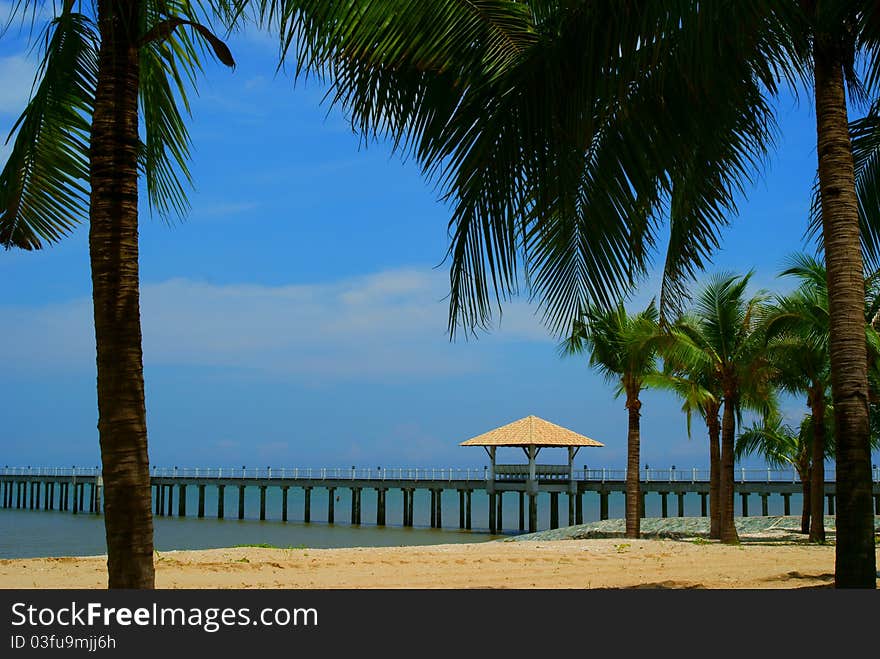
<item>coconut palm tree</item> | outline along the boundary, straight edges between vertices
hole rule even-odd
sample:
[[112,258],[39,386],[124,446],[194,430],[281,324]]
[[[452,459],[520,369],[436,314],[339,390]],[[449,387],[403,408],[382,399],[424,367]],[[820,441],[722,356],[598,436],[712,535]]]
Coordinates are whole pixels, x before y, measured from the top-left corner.
[[777,297],[775,301],[765,312],[765,336],[769,357],[775,368],[774,383],[788,393],[806,395],[811,418],[817,421],[810,442],[812,453],[810,457],[811,497],[804,500],[804,506],[809,509],[811,522],[809,533],[810,542],[825,542],[823,506],[825,481],[824,459],[826,450],[824,413],[828,404],[827,395],[830,385],[830,363],[828,347],[828,325],[827,298],[823,290],[805,285],[789,295]]
[[[186,107],[186,91],[200,70],[199,60],[205,46],[227,65],[234,65],[228,49],[200,20],[199,8],[184,0],[98,0],[94,2],[67,0],[57,3],[29,1],[12,4],[21,19],[49,5],[56,13],[47,29],[42,61],[33,95],[14,128],[15,138],[12,151],[0,177],[0,239],[6,247],[38,249],[61,238],[78,220],[88,217],[97,361],[98,424],[105,495],[104,507],[108,562],[108,583],[110,588],[150,588],[154,587],[153,542],[139,303],[138,246],[138,171],[143,170],[150,204],[161,213],[186,210],[185,193],[189,139],[180,106]],[[145,141],[138,134],[143,121]]]
[[[788,268],[782,272],[782,276],[795,276],[801,281],[799,287],[791,294],[777,297],[774,303],[764,311],[765,337],[768,342],[769,355],[776,367],[776,384],[790,393],[806,395],[811,418],[817,419],[812,444],[812,485],[810,542],[825,542],[823,507],[824,485],[825,426],[824,415],[828,403],[827,392],[831,383],[829,346],[830,326],[826,270],[824,264],[818,259],[803,254],[790,257]],[[875,274],[865,279],[864,327],[868,359],[873,371],[877,370],[880,340],[872,323],[880,306]]]
[[751,406],[762,404],[767,410],[773,406],[770,382],[770,366],[764,354],[764,345],[757,319],[757,311],[764,298],[762,293],[747,299],[746,290],[752,275],[739,276],[728,273],[720,273],[712,277],[695,299],[693,312],[676,323],[674,331],[664,339],[662,354],[673,370],[688,371],[707,381],[706,391],[720,391],[722,407],[718,507],[720,522],[720,540],[727,543],[738,543],[738,535],[734,523],[734,447],[736,424],[746,399]]
[[[758,454],[773,468],[794,467],[802,484],[802,496],[803,504],[801,522],[801,532],[808,535],[815,524],[813,518],[815,514],[811,507],[813,482],[810,474],[814,468],[814,447],[815,428],[812,415],[806,415],[797,429],[782,422],[780,415],[770,414],[760,423],[755,423],[741,432],[737,438],[735,448],[735,457],[738,461],[749,455]],[[819,460],[833,457],[832,443],[828,442],[824,454]],[[831,415],[827,415],[822,433],[830,436]],[[821,506],[818,513],[821,517],[823,513]],[[820,489],[820,499],[824,492]]]
[[708,360],[700,360],[696,363],[687,364],[682,362],[674,363],[675,358],[668,349],[669,344],[688,339],[675,336],[676,332],[675,326],[682,323],[692,327],[696,325],[696,321],[680,319],[673,327],[670,333],[662,337],[658,347],[663,361],[663,371],[649,380],[650,386],[673,391],[682,401],[682,410],[686,415],[687,436],[691,439],[692,417],[695,412],[705,421],[709,442],[710,486],[709,491],[710,538],[720,539],[721,520],[719,503],[720,487],[720,441],[721,425],[720,414],[723,400],[723,396]]
[[[735,196],[749,183],[772,142],[773,114],[768,103],[782,80],[797,88],[807,85],[815,101],[822,244],[828,266],[832,392],[839,429],[837,485],[840,496],[835,585],[874,588],[876,578],[868,439],[867,364],[860,313],[864,297],[858,209],[845,87],[873,94],[880,83],[880,6],[870,0],[780,0],[776,2],[587,2],[440,0],[436,2],[288,0],[288,11],[275,13],[301,67],[330,75],[330,98],[344,107],[365,139],[386,134],[405,152],[414,155],[452,203],[450,328],[487,326],[494,308],[520,287],[522,270],[550,328],[565,334],[590,302],[609,306],[644,270],[663,218],[670,219],[660,310],[666,311],[719,242],[719,231],[736,211]],[[854,63],[862,55],[867,75],[859,86]]]
[[625,396],[625,407],[628,413],[626,489],[626,537],[637,539],[640,535],[641,497],[639,477],[640,453],[640,395],[647,378],[657,373],[658,312],[653,300],[645,310],[632,315],[628,314],[622,303],[610,310],[589,306],[583,319],[576,324],[570,337],[561,345],[563,354],[589,353],[589,364],[617,385],[616,396]]

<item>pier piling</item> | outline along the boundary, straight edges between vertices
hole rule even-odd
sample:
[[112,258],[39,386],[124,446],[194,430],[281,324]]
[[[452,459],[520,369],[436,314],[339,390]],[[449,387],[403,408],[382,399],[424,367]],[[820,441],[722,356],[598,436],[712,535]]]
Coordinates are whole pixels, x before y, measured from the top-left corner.
[[335,521],[335,509],[334,505],[335,503],[334,498],[335,492],[335,488],[331,487],[328,490],[328,523],[333,524]]
[[238,519],[240,520],[244,519],[245,509],[245,486],[238,486]]
[[260,486],[260,514],[259,519],[264,522],[266,518],[266,494],[267,486],[263,485],[264,486]]
[[742,513],[742,517],[749,517],[748,502],[748,493],[741,493]]
[[186,485],[181,483],[178,487],[178,517],[186,517]]
[[684,517],[684,492],[677,492],[677,517]]
[[668,492],[660,492],[661,502],[661,518],[668,518]]
[[224,519],[225,511],[225,485],[221,484],[218,487],[217,517],[220,520]]
[[198,518],[204,518],[205,514],[205,490],[206,486],[203,484],[198,484],[198,505],[197,514]]
[[525,492],[521,491],[518,493],[519,505],[519,530],[524,533],[525,529]]
[[311,519],[311,495],[312,487],[304,487],[304,523],[310,523]]
[[835,502],[833,494],[826,494],[827,502],[827,507],[828,513],[826,514],[833,516],[835,513]]
[[559,492],[550,492],[550,528],[555,529],[559,528]]
[[288,522],[288,495],[289,487],[285,486],[281,486],[282,512],[282,522]]
[[768,506],[769,493],[763,493],[760,495],[762,504],[762,516],[769,516],[769,504]]

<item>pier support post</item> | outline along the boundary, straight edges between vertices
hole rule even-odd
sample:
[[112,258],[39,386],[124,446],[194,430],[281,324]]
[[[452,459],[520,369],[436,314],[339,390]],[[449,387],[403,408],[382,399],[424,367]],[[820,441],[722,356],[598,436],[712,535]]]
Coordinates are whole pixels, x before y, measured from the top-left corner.
[[410,527],[414,526],[414,489],[410,487],[409,492],[408,504],[407,502],[409,525]]
[[828,515],[835,515],[835,507],[834,494],[827,494],[826,497],[827,501],[827,505]]
[[205,484],[198,484],[198,507],[197,514],[198,518],[204,518],[205,514]]
[[783,512],[785,516],[791,515],[790,497],[791,497],[790,493],[782,493],[784,508]]
[[496,491],[496,528],[498,533],[503,533],[503,491]]
[[742,509],[742,517],[749,517],[748,510],[748,493],[742,491],[741,495]]
[[436,515],[437,508],[436,507],[436,490],[432,489],[430,491],[430,527],[435,528],[437,524]]
[[166,485],[168,501],[167,502],[167,509],[166,516],[173,516],[173,502],[174,488],[173,484]]
[[387,490],[383,488],[376,488],[377,496],[377,503],[376,522],[377,526],[386,526],[386,494]]
[[463,530],[465,527],[465,495],[464,490],[458,489],[459,499],[459,528]]
[[288,519],[288,493],[290,487],[286,486],[281,487],[282,501],[282,521],[287,523]]
[[550,492],[550,528],[555,529],[559,528],[559,492]]
[[708,494],[704,492],[700,492],[701,504],[701,517],[708,517],[708,509],[707,504]]
[[328,523],[331,524],[335,523],[335,488],[329,486],[328,491]]
[[600,520],[607,520],[609,513],[608,498],[609,496],[608,492],[600,492]]
[[77,515],[80,509],[80,503],[78,493],[79,484],[74,481],[73,485],[72,508],[72,514]]
[[85,484],[80,482],[79,486],[80,490],[79,495],[79,507],[80,511],[84,510],[83,503],[84,505],[84,496]]
[[466,511],[465,526],[466,530],[471,530],[472,526],[471,524],[472,506],[472,490],[466,490]]
[[769,508],[768,503],[769,493],[761,493],[762,509],[762,516],[769,516],[769,511],[768,513]]
[[576,507],[575,518],[575,524],[579,525],[583,524],[583,493],[578,493],[576,497],[575,503]]
[[436,516],[437,528],[443,528],[442,507],[442,501],[443,489],[438,487],[437,494],[437,512]]
[[537,531],[537,493],[528,494],[529,500],[529,532],[532,533]]
[[351,521],[352,525],[361,525],[361,494],[362,488],[351,488]]
[[221,484],[218,487],[217,519],[224,519],[225,507],[225,485]]
[[677,492],[677,517],[684,517],[684,500],[685,492]]
[[568,492],[568,526],[571,526],[575,524],[575,500],[580,498],[575,492]]
[[178,484],[178,517],[186,517],[186,484]]
[[497,526],[496,517],[497,513],[496,500],[496,493],[493,491],[488,494],[489,504],[489,530],[490,534],[497,534]]
[[44,510],[51,510],[53,507],[53,498],[50,494],[51,489],[50,487],[51,483],[47,480],[44,484],[44,489],[43,504]]
[[311,495],[312,487],[304,487],[304,523],[310,523],[311,513]]
[[89,506],[89,513],[96,513],[96,504],[97,486],[93,481],[90,485]]
[[259,517],[260,521],[265,521],[266,517],[266,496],[267,486],[263,485],[259,487],[260,491],[260,515]]
[[519,495],[519,531],[524,533],[525,529],[525,492],[520,490]]
[[668,492],[660,492],[661,502],[661,518],[668,518]]
[[402,496],[402,525],[405,527],[409,526],[408,511],[408,498],[409,496],[407,488],[401,488]]
[[153,493],[153,503],[154,515],[160,515],[160,492],[159,494],[160,486],[158,485],[152,485]]
[[245,507],[245,486],[241,484],[238,488],[238,519],[240,520],[244,519]]

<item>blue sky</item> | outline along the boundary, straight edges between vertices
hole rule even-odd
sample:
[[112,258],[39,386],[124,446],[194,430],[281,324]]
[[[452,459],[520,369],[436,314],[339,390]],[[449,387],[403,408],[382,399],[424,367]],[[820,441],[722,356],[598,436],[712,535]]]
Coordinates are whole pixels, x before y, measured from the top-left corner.
[[[144,211],[141,221],[142,318],[151,463],[158,465],[386,465],[483,465],[483,452],[456,446],[461,440],[533,413],[606,443],[578,459],[593,466],[623,467],[625,459],[626,412],[611,388],[580,359],[562,359],[525,298],[506,305],[500,327],[476,340],[450,342],[446,334],[448,269],[442,263],[447,245],[448,210],[413,162],[404,162],[382,143],[363,148],[340,114],[322,104],[323,90],[318,84],[293,85],[289,75],[276,75],[274,43],[259,34],[244,34],[228,41],[239,66],[233,71],[209,64],[192,104],[193,172],[192,213],[183,221],[170,226]],[[87,234],[84,224],[60,245],[38,253],[0,253],[2,341],[0,345],[0,395],[4,404],[0,464],[98,465],[97,419]],[[774,277],[786,256],[802,248],[815,162],[814,122],[808,97],[799,102],[786,96],[779,104],[780,142],[762,177],[750,191],[710,270],[756,270],[755,286],[780,288]],[[706,441],[700,425],[689,441],[677,400],[669,393],[646,391],[642,413],[643,461],[657,467],[707,465]],[[5,136],[27,99],[35,63],[20,40],[8,34],[0,42],[0,132]],[[654,295],[653,278],[635,296],[641,302]],[[806,408],[795,400],[789,410],[795,422]]]

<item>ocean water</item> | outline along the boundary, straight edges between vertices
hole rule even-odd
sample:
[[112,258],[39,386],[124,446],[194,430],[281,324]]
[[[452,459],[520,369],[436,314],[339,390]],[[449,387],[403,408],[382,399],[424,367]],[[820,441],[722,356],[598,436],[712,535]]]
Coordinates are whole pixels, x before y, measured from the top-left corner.
[[[154,516],[155,547],[158,551],[215,548],[246,544],[320,548],[367,546],[395,546],[482,542],[519,533],[519,497],[510,492],[503,496],[502,536],[488,533],[488,495],[476,490],[472,496],[472,530],[459,530],[459,497],[456,491],[444,491],[442,503],[442,528],[430,528],[430,492],[416,490],[414,502],[414,527],[402,527],[402,497],[399,491],[389,490],[386,499],[386,526],[376,526],[376,497],[373,490],[363,489],[361,505],[361,525],[350,525],[351,498],[348,490],[336,489],[335,524],[327,524],[328,491],[318,488],[311,491],[311,523],[303,523],[304,498],[303,491],[291,489],[288,496],[288,522],[281,522],[281,492],[277,487],[267,490],[267,520],[259,521],[259,491],[252,487],[246,490],[244,520],[237,520],[238,488],[226,488],[224,520],[217,520],[217,489],[206,488],[205,518],[197,519],[197,489],[191,486],[187,491],[187,518]],[[86,514],[73,515],[69,512],[0,509],[0,558],[97,555],[106,553],[102,515]],[[585,522],[599,520],[599,496],[593,493],[585,493],[583,512]],[[538,496],[538,530],[549,529],[549,494]],[[609,498],[609,518],[624,517],[624,496],[612,493]],[[688,493],[684,500],[684,516],[700,516],[700,496]],[[661,501],[659,494],[649,493],[646,498],[646,517],[660,517]],[[784,512],[782,496],[770,496],[768,504],[770,515],[780,515]],[[561,495],[559,503],[560,525],[565,526],[569,520],[567,495]],[[761,497],[752,494],[749,498],[749,514],[755,516],[761,513]],[[799,515],[801,511],[801,496],[792,494],[790,514]],[[678,515],[676,496],[668,496],[668,515]],[[741,515],[741,498],[737,494],[735,514]],[[174,512],[178,509],[175,487]]]

